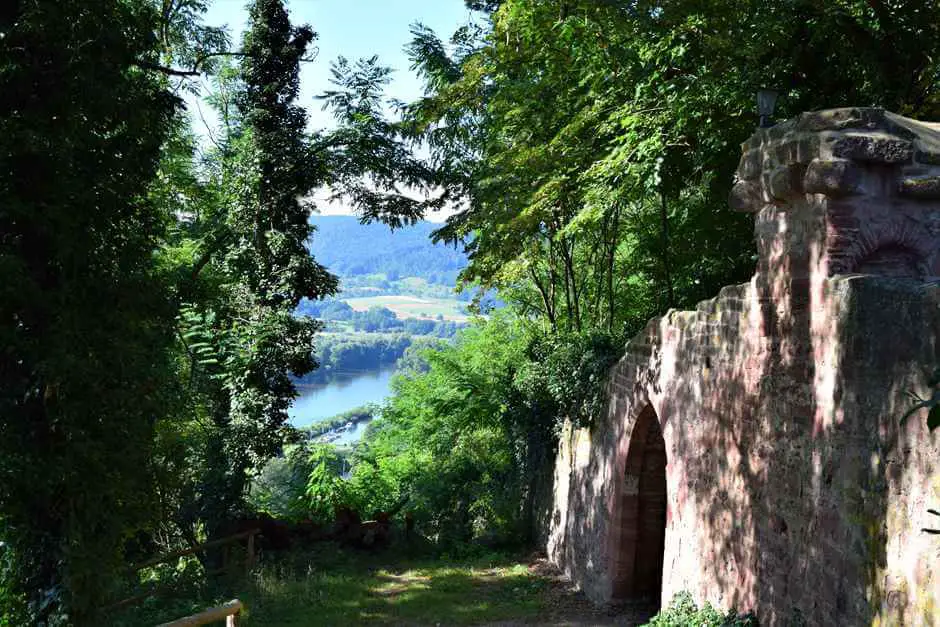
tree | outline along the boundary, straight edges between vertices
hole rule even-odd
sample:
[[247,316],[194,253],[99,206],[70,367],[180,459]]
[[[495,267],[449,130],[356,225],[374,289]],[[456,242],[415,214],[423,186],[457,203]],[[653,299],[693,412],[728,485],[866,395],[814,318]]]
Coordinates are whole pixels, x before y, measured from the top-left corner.
[[242,509],[250,472],[280,450],[288,406],[296,394],[292,378],[302,376],[317,367],[313,357],[314,337],[321,324],[311,318],[293,314],[302,299],[319,299],[336,291],[336,279],[311,257],[305,246],[314,231],[308,221],[309,207],[298,200],[323,181],[324,167],[305,133],[306,114],[296,103],[299,65],[315,35],[308,26],[293,27],[280,0],[257,0],[249,7],[250,27],[245,37],[236,96],[237,116],[219,156],[220,195],[226,209],[215,226],[221,233],[211,237],[212,268],[222,286],[218,299],[193,303],[182,323],[189,350],[199,352],[198,366],[213,427],[202,454],[206,472],[199,487],[199,514],[211,537],[217,534],[223,522]]
[[[435,196],[432,191],[440,181],[439,173],[414,155],[400,123],[389,121],[382,107],[386,104],[382,91],[389,81],[391,69],[379,64],[377,56],[351,63],[342,56],[331,67],[333,88],[320,96],[326,108],[331,110],[338,124],[338,128],[321,138],[321,147],[325,154],[329,168],[326,182],[332,190],[332,199],[344,199],[356,209],[362,223],[381,222],[394,229],[417,223],[430,210],[441,209],[450,198],[446,192]],[[425,200],[413,197],[415,191],[425,193]]]
[[157,20],[149,2],[103,0],[94,4],[76,0],[27,0],[4,4],[0,12],[0,277],[0,514],[0,624],[91,624],[120,564],[122,540],[149,518],[151,503],[149,452],[154,420],[160,414],[171,369],[167,361],[173,311],[153,262],[153,251],[167,221],[146,194],[157,169],[161,147],[178,103],[156,75],[140,67],[157,61],[153,28]]
[[572,0],[560,3],[508,0],[483,6],[483,27],[461,27],[447,46],[430,30],[417,25],[410,51],[415,67],[426,83],[425,95],[406,109],[416,140],[426,142],[451,196],[466,203],[437,235],[447,241],[466,241],[471,262],[462,279],[501,289],[503,297],[540,319],[555,333],[602,327],[615,332],[636,330],[649,316],[673,306],[687,306],[735,280],[743,280],[752,271],[750,222],[726,210],[726,194],[739,156],[739,144],[754,130],[754,92],[770,84],[783,89],[781,116],[838,104],[871,103],[929,118],[939,112],[932,95],[938,68],[929,51],[940,35],[938,6],[926,2],[894,3],[853,0],[836,3],[695,1],[616,3],[599,0]]
[[[353,471],[353,483],[381,486],[371,499],[388,499],[409,488],[427,526],[472,537],[475,524],[518,519],[499,512],[526,512],[526,496],[540,461],[551,460],[551,428],[567,417],[584,426],[603,408],[602,384],[624,341],[654,315],[713,295],[722,285],[744,280],[753,272],[751,222],[727,209],[727,196],[743,142],[755,128],[754,94],[759,87],[782,88],[781,118],[814,108],[873,103],[916,116],[933,117],[939,112],[934,92],[940,68],[930,53],[940,38],[940,6],[930,2],[702,0],[615,2],[603,0],[467,2],[481,20],[458,30],[447,44],[424,26],[416,25],[409,54],[425,85],[425,95],[407,106],[399,131],[430,150],[429,164],[444,192],[460,209],[436,235],[441,240],[463,243],[471,261],[461,275],[464,283],[497,289],[510,310],[457,338],[456,346],[427,356],[425,370],[400,382],[387,410],[370,431]],[[500,332],[522,336],[489,344]]]

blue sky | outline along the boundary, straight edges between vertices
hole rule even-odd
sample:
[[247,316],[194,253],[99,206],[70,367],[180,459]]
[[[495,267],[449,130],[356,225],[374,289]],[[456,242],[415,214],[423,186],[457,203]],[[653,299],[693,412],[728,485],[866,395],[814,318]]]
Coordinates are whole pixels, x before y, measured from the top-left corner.
[[[307,108],[314,128],[325,128],[333,125],[330,117],[313,98],[329,88],[329,64],[340,54],[352,60],[377,54],[383,64],[394,68],[393,81],[387,92],[390,96],[407,102],[421,94],[420,82],[409,69],[409,62],[402,49],[411,40],[409,26],[415,22],[425,23],[446,40],[460,25],[468,22],[469,14],[462,0],[287,0],[292,22],[310,24],[319,35],[316,43],[320,53],[315,62],[306,64],[302,67],[300,104]],[[246,0],[216,0],[211,3],[205,22],[211,25],[228,25],[234,46],[238,44],[247,19]]]
[[[330,63],[341,55],[351,60],[378,55],[382,64],[393,68],[392,81],[385,92],[388,97],[408,102],[421,95],[421,83],[411,70],[403,48],[411,39],[410,25],[418,21],[432,28],[445,42],[457,28],[467,23],[471,17],[462,0],[286,0],[292,23],[311,25],[317,33],[318,56],[314,62],[303,64],[301,71],[301,91],[298,103],[308,110],[311,129],[328,129],[334,125],[330,115],[314,97],[330,88]],[[213,0],[204,18],[207,25],[227,26],[234,48],[238,48],[247,22],[246,0]],[[353,210],[342,202],[329,200],[329,190],[319,189],[312,196],[319,213],[326,215],[350,215]],[[204,133],[203,123],[197,115],[195,97],[184,96],[192,112],[195,129],[200,134]],[[454,209],[446,208],[425,217],[430,221],[443,221]],[[198,107],[210,126],[214,124],[214,116],[207,105]]]

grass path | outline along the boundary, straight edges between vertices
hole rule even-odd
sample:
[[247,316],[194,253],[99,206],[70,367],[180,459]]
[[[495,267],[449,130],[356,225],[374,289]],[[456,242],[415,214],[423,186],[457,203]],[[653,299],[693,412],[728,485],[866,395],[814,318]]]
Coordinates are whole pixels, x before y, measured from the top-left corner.
[[246,627],[317,626],[329,627],[394,625],[515,627],[525,625],[573,627],[644,624],[648,612],[608,611],[594,607],[553,567],[538,557],[492,555],[471,560],[455,560],[410,554],[407,546],[376,554],[321,543],[305,549],[265,555],[251,575],[201,588],[182,585],[178,595],[161,595],[111,617],[107,624],[123,627],[158,624],[192,614],[234,598],[242,600],[248,610],[241,623]]
[[611,613],[595,608],[546,562],[535,558],[518,560],[495,556],[464,563],[445,563],[441,561],[400,558],[331,549],[323,552],[295,554],[262,567],[240,596],[250,609],[244,624],[248,627],[283,625],[442,625],[483,625],[508,627],[518,625],[637,625],[639,617],[631,613]]

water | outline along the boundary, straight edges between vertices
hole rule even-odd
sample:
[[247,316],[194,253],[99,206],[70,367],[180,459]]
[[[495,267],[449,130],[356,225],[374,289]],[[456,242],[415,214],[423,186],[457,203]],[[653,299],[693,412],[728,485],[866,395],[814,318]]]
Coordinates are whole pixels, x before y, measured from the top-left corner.
[[[289,411],[290,423],[297,427],[304,427],[352,409],[371,403],[381,403],[390,392],[389,384],[395,368],[386,368],[381,370],[352,376],[338,377],[326,384],[298,386],[299,395]],[[359,439],[367,422],[362,422],[341,437],[338,443],[348,443]]]

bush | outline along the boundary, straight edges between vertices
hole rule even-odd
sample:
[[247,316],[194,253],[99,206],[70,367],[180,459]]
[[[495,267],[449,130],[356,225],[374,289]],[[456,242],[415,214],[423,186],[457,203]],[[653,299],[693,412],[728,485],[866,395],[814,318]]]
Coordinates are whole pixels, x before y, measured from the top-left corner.
[[758,622],[755,616],[751,613],[740,615],[733,609],[722,615],[707,602],[702,608],[698,607],[688,592],[680,592],[673,599],[668,608],[653,617],[647,625],[651,627],[758,627]]
[[286,446],[283,455],[269,460],[253,480],[249,497],[249,504],[258,511],[265,512],[278,519],[292,521],[299,521],[309,517],[310,509],[306,494],[307,482],[313,466],[309,459],[310,455],[307,443]]
[[578,333],[546,335],[535,338],[528,347],[528,360],[518,376],[517,387],[528,390],[543,390],[548,394],[550,401],[555,407],[555,416],[559,423],[567,417],[580,427],[590,426],[595,418],[603,411],[606,402],[605,383],[611,367],[623,354],[623,339],[615,335],[597,329]]

